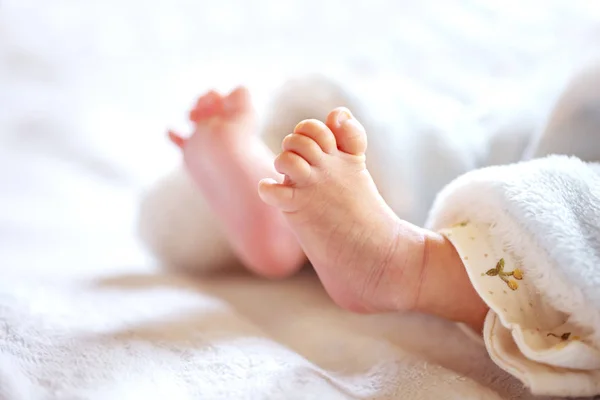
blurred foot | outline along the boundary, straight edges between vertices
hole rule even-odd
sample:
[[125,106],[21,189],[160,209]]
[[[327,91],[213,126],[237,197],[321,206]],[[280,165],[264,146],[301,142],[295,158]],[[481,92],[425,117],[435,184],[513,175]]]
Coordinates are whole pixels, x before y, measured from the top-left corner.
[[[282,145],[284,151],[274,160],[275,169],[286,177],[282,184],[269,178],[260,182],[259,193],[265,202],[283,211],[290,225],[296,233],[305,252],[332,298],[341,305],[356,311],[377,311],[385,309],[410,309],[414,306],[417,290],[416,285],[392,288],[398,294],[394,300],[388,298],[391,287],[386,289],[390,283],[413,282],[420,274],[423,240],[422,233],[399,220],[380,195],[366,167],[365,160],[367,141],[364,129],[346,108],[338,108],[330,113],[325,124],[316,120],[306,120],[297,125],[293,133],[285,138]],[[404,254],[402,265],[393,265],[395,254],[400,251]],[[404,263],[409,271],[404,271]]]
[[243,264],[256,273],[268,277],[285,277],[297,271],[304,262],[304,256],[297,240],[279,211],[264,204],[257,194],[257,183],[266,176],[279,181],[283,179],[273,168],[274,155],[264,144],[256,134],[256,116],[247,89],[241,87],[224,96],[212,90],[199,98],[189,116],[195,127],[193,134],[188,139],[170,130],[169,135],[172,142],[182,149],[184,161],[188,171],[217,216],[234,250]]

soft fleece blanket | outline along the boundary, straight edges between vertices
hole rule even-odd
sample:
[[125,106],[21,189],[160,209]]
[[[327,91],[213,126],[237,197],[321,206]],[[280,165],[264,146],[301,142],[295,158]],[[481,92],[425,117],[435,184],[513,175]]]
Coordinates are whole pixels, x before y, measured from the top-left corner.
[[[434,145],[443,144],[441,154],[448,154],[446,174],[431,174],[426,186],[383,169],[382,179],[405,179],[411,190],[389,193],[397,211],[413,221],[424,221],[437,191],[453,177],[486,163],[517,161],[535,128],[544,124],[544,117],[572,69],[596,49],[598,14],[593,2],[550,1],[530,2],[422,2],[418,4],[302,1],[284,8],[277,2],[173,2],[156,7],[137,1],[107,1],[99,3],[3,1],[0,16],[0,100],[0,190],[0,399],[275,398],[376,398],[380,399],[479,398],[534,398],[520,381],[494,364],[485,347],[473,343],[455,324],[419,315],[355,316],[339,310],[327,299],[314,276],[308,271],[286,282],[268,282],[238,273],[210,278],[171,275],[155,267],[136,241],[135,220],[140,188],[177,164],[176,153],[168,148],[161,136],[166,122],[180,118],[192,98],[204,88],[250,82],[260,107],[280,78],[311,70],[329,72],[356,89],[364,103],[374,105],[362,111],[384,131],[392,132],[389,158],[395,158],[409,135],[428,138],[417,157]],[[422,171],[437,171],[440,163],[423,165]],[[312,30],[297,29],[311,19]],[[503,151],[487,153],[490,146]]]
[[600,248],[600,163],[585,164],[576,158],[553,156],[546,158],[504,167],[492,167],[469,173],[449,185],[439,196],[432,212],[430,226],[447,234],[462,256],[471,280],[480,295],[491,308],[485,323],[483,335],[489,354],[499,365],[519,378],[537,394],[592,395],[600,393],[600,306],[598,300]]

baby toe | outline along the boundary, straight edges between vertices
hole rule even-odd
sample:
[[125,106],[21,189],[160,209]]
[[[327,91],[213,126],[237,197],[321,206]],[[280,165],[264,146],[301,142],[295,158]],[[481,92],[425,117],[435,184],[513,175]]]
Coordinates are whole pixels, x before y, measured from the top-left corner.
[[223,101],[224,107],[225,112],[230,115],[240,113],[244,113],[252,110],[252,103],[250,93],[248,89],[242,86],[235,89],[226,96]]
[[268,205],[279,208],[282,212],[295,212],[298,208],[295,199],[296,187],[278,183],[272,179],[264,179],[259,182],[258,191],[260,198]]
[[364,128],[356,118],[355,119],[348,109],[341,107],[332,111],[328,116],[326,124],[332,131],[337,143],[337,148],[343,152],[354,155],[364,155],[367,148],[367,136]]
[[304,185],[309,181],[311,174],[311,167],[307,161],[297,154],[290,151],[284,151],[275,158],[274,165],[276,171],[288,177],[292,184],[297,185]]
[[173,130],[169,130],[167,133],[170,141],[179,148],[182,149],[184,148],[187,141],[182,135],[177,132]]
[[297,154],[306,160],[311,165],[317,165],[323,160],[324,153],[320,146],[312,139],[306,136],[294,133],[292,133],[285,137],[282,143],[282,149],[285,151],[289,151]]
[[301,121],[294,129],[294,133],[308,137],[317,143],[323,152],[330,154],[337,149],[335,138],[331,131],[323,122],[313,119]]
[[211,90],[199,98],[196,103],[194,107],[190,112],[189,117],[190,121],[197,123],[207,118],[209,118],[220,113],[223,108],[223,98],[217,91]]

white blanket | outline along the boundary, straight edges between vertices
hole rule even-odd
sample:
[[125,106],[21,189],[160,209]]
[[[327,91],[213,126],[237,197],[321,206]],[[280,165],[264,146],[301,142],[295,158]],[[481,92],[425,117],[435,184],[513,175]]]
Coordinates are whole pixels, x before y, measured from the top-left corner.
[[[598,298],[600,278],[600,163],[585,164],[578,159],[564,156],[552,156],[523,163],[477,170],[458,178],[441,192],[431,213],[429,226],[437,231],[452,228],[447,234],[462,256],[471,280],[479,294],[491,308],[484,329],[484,340],[493,359],[502,367],[521,379],[537,394],[571,395],[595,395],[600,393],[600,305]],[[512,274],[499,276],[497,260],[501,260],[502,269]],[[600,146],[596,146],[596,156],[600,161]],[[466,228],[470,233],[461,235]],[[600,144],[600,134],[595,141]]]
[[[488,132],[515,132],[529,135],[539,125],[568,74],[592,51],[600,17],[592,2],[550,1],[478,3],[474,1],[386,3],[297,1],[288,7],[274,1],[170,2],[160,6],[134,0],[87,3],[8,0],[0,5],[0,144],[0,399],[225,398],[425,398],[531,398],[528,390],[492,363],[483,347],[474,346],[453,324],[419,315],[356,316],[341,311],[328,300],[315,277],[308,272],[286,282],[267,282],[240,274],[208,279],[170,276],[156,270],[135,239],[135,219],[139,188],[176,165],[178,156],[161,137],[168,122],[182,123],[185,109],[199,91],[211,86],[226,87],[237,82],[249,83],[263,107],[271,89],[292,74],[314,70],[328,72],[353,87],[370,108],[365,113],[392,133],[390,149],[400,151],[407,133],[428,134],[434,144],[438,134],[450,132],[450,148],[465,156],[448,174],[457,175],[487,161]],[[416,221],[423,220],[439,182],[427,186],[415,185],[411,200],[399,195],[395,207]],[[503,161],[520,148],[519,134],[504,142]]]

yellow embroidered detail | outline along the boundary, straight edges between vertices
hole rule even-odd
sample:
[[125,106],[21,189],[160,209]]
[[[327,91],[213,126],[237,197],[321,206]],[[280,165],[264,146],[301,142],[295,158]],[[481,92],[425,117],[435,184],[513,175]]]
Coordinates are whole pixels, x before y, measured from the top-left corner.
[[492,276],[497,276],[505,282],[510,289],[514,291],[518,289],[518,283],[514,280],[509,279],[511,276],[517,280],[523,280],[523,271],[516,267],[513,271],[504,271],[505,262],[503,258],[501,258],[496,265],[496,267],[488,270],[485,275]]
[[512,271],[513,275],[514,278],[518,280],[522,280],[523,278],[523,272],[518,268],[517,268]]

